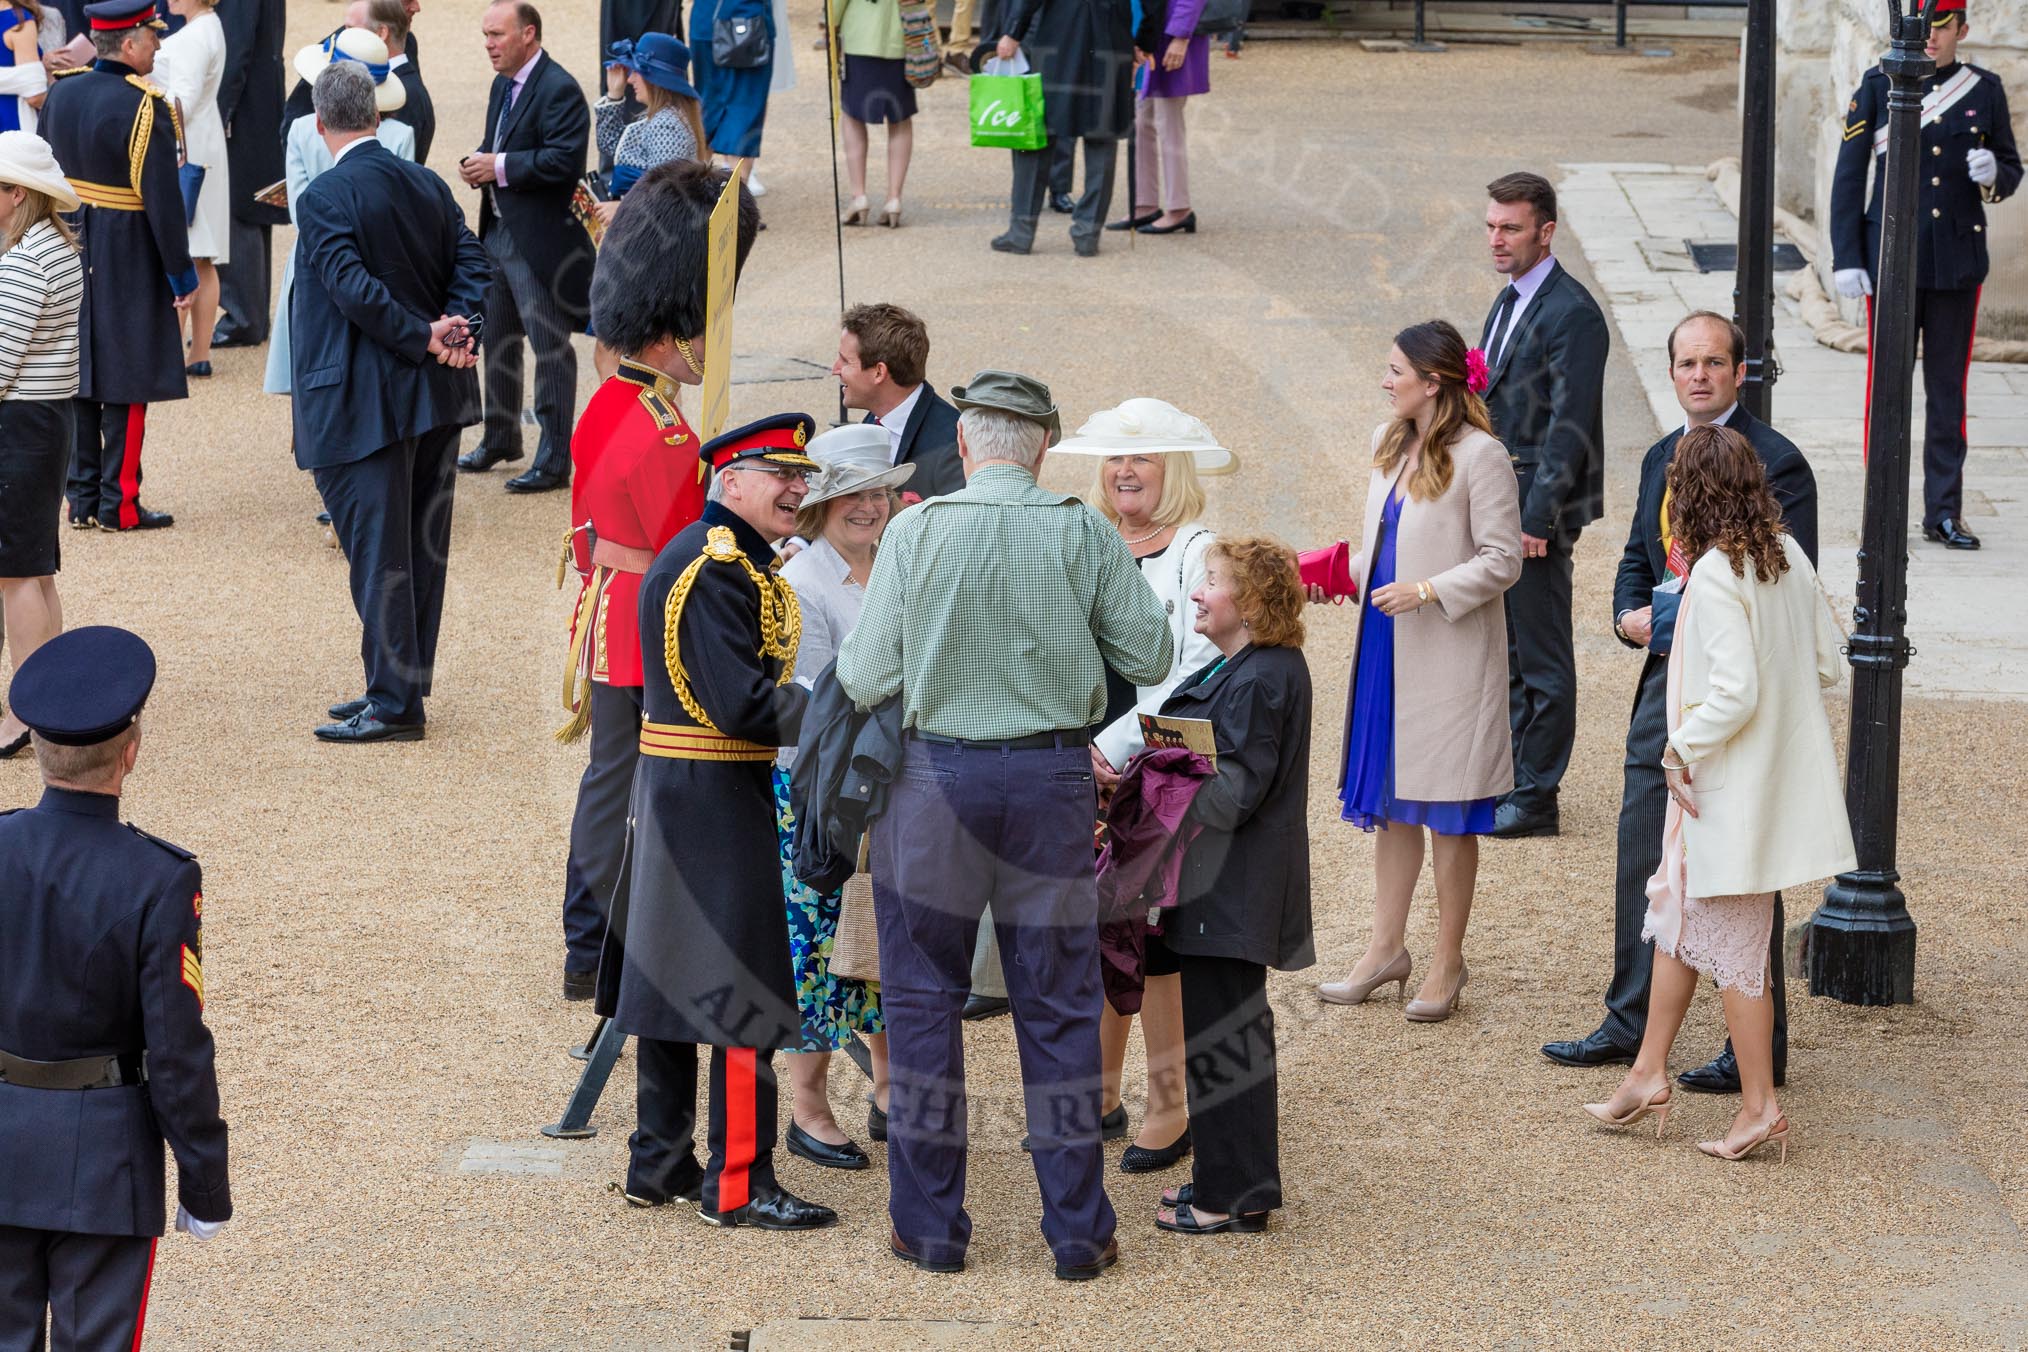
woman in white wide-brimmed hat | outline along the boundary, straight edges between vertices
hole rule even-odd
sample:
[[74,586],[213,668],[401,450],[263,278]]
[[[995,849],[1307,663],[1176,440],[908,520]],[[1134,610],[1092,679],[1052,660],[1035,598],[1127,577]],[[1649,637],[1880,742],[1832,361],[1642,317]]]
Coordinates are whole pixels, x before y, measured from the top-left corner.
[[[296,74],[313,87],[319,73],[336,60],[362,62],[376,83],[376,108],[382,116],[373,135],[392,153],[411,162],[415,159],[415,133],[410,125],[383,116],[404,107],[407,95],[400,78],[390,72],[388,48],[376,34],[365,28],[345,28],[298,51],[293,63]],[[336,163],[317,130],[314,112],[298,117],[286,131],[285,182],[292,222],[297,201],[312,181]],[[264,390],[272,394],[292,393],[289,309],[296,258],[293,248],[284,269],[271,336]]]
[[[1180,680],[1220,657],[1215,644],[1194,629],[1195,611],[1188,598],[1205,580],[1205,557],[1215,537],[1200,521],[1207,501],[1201,478],[1235,472],[1238,460],[1200,420],[1159,399],[1135,398],[1093,415],[1051,454],[1091,456],[1099,460],[1091,500],[1117,528],[1169,616],[1172,663],[1161,682],[1138,687],[1106,668],[1107,710],[1091,747],[1095,775],[1108,790],[1131,757],[1144,748],[1138,715],[1157,712]],[[1120,1163],[1124,1172],[1147,1172],[1170,1167],[1190,1150],[1184,1091],[1184,1042],[1180,980],[1174,970],[1149,970],[1140,1014],[1148,1062],[1149,1103],[1141,1129]],[[1101,1019],[1105,1108],[1123,1133],[1126,1122],[1120,1087],[1131,1017],[1106,1006]]]
[[[26,131],[0,132],[0,336],[0,531],[0,610],[4,610],[4,638],[16,670],[35,649],[62,630],[62,614],[54,577],[59,565],[58,524],[73,431],[72,401],[79,391],[79,323],[84,279],[77,240],[58,212],[76,210],[81,203],[42,137]],[[0,722],[0,758],[15,756],[29,744],[29,731],[9,710]]]
[[[883,1140],[887,1073],[886,1039],[876,983],[838,976],[829,969],[841,911],[841,897],[821,894],[796,878],[790,863],[795,819],[789,805],[789,773],[796,749],[784,748],[773,773],[792,954],[806,1050],[788,1056],[792,1093],[792,1122],[785,1141],[790,1152],[827,1168],[862,1169],[871,1161],[837,1124],[826,1088],[830,1053],[848,1046],[854,1033],[864,1034],[871,1054],[874,1094],[868,1134]],[[807,452],[825,468],[798,511],[797,534],[811,542],[782,568],[801,606],[802,630],[796,661],[799,678],[810,683],[832,663],[841,644],[858,622],[878,542],[895,510],[897,490],[917,469],[913,462],[890,466],[892,441],[885,427],[862,423],[835,428],[811,439]]]

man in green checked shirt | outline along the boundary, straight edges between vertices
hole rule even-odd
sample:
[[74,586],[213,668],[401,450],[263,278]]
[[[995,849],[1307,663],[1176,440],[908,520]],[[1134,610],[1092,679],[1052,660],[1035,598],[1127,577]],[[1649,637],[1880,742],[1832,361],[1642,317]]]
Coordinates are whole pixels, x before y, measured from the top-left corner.
[[1116,530],[1075,498],[1041,490],[1035,476],[1060,423],[1047,387],[1027,376],[988,370],[954,392],[966,488],[903,511],[884,534],[858,626],[841,647],[836,677],[862,710],[900,694],[907,731],[902,770],[870,840],[892,1079],[889,1118],[891,1246],[897,1256],[932,1271],[959,1271],[972,1227],[963,1206],[967,1109],[959,1022],[980,914],[990,901],[1013,1006],[1045,1233],[1061,1279],[1091,1279],[1116,1261],[1115,1216],[1102,1184],[1099,972],[1092,830],[1097,807],[1088,733],[1105,708],[1104,666],[1141,685],[1162,679],[1170,661],[1167,617]]

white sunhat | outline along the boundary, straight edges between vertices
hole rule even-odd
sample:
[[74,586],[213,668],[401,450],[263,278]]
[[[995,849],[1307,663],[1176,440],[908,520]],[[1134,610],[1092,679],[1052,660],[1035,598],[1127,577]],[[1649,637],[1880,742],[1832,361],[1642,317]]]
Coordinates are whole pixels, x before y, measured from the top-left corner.
[[870,489],[898,487],[912,476],[916,467],[912,462],[889,466],[893,443],[887,430],[877,424],[859,423],[832,428],[811,439],[805,451],[824,466],[824,471],[800,506],[805,508]]
[[40,192],[50,197],[60,211],[76,210],[80,205],[80,199],[63,174],[48,143],[33,132],[17,131],[0,132],[0,182]]
[[1151,398],[1132,398],[1113,408],[1094,413],[1073,436],[1050,448],[1050,452],[1101,457],[1124,455],[1190,454],[1200,475],[1224,475],[1239,468],[1236,454],[1219,444],[1205,423],[1164,401]]
[[335,60],[355,60],[365,65],[376,86],[376,107],[381,114],[400,110],[406,103],[406,88],[389,67],[390,57],[385,44],[376,34],[365,28],[342,28],[322,41],[302,48],[295,56],[293,66],[300,78],[313,86],[319,74]]

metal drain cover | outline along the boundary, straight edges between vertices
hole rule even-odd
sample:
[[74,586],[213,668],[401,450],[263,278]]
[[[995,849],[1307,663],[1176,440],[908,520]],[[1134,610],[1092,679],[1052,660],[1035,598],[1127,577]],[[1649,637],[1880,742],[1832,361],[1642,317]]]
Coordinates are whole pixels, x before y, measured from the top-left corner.
[[[1737,271],[1737,241],[1685,241],[1686,245],[1700,273]],[[1802,270],[1807,264],[1797,247],[1793,243],[1777,242],[1772,248],[1772,267],[1775,272],[1792,272]]]

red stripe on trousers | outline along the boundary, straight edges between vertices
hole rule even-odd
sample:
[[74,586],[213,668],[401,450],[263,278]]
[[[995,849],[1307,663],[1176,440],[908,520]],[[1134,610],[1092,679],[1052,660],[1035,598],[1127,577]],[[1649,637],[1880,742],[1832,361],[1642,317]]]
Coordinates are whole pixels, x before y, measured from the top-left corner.
[[725,1158],[718,1185],[718,1206],[720,1211],[730,1211],[745,1206],[750,1199],[750,1168],[756,1157],[755,1086],[756,1051],[751,1048],[735,1048],[726,1050],[724,1076]]
[[131,1346],[132,1352],[138,1352],[142,1344],[147,1303],[152,1281],[152,1275],[159,1238],[151,1239],[150,1245],[148,1265],[144,1280],[139,1311],[136,1317],[136,1325]]
[[1972,349],[1976,344],[1977,314],[1983,289],[1982,285],[1975,288],[1974,308],[1961,379],[1961,416],[1960,431],[1961,443],[1968,447],[1969,368],[1972,358]]
[[120,497],[117,519],[121,529],[131,529],[138,525],[138,489],[140,478],[140,459],[145,430],[146,404],[129,405],[123,445],[123,452],[119,479]]
[[1870,411],[1874,366],[1874,299],[1870,294],[1865,297],[1868,337],[1865,405],[1862,414],[1862,464],[1870,453]]

